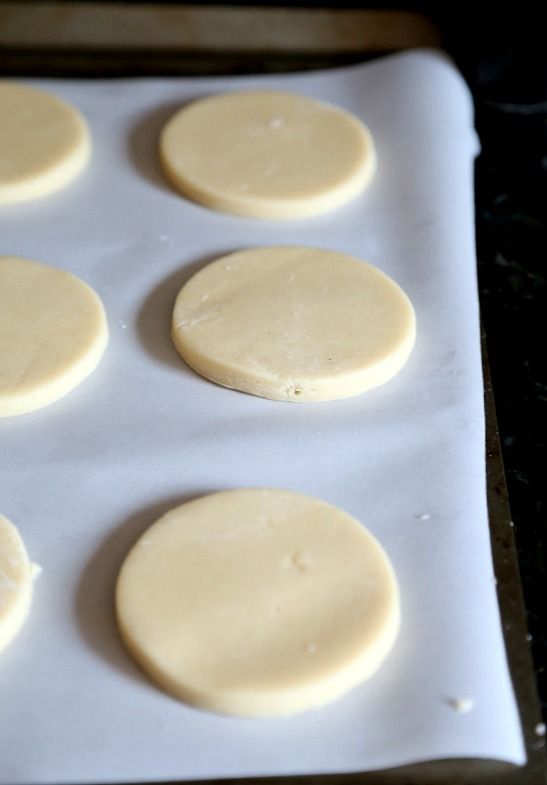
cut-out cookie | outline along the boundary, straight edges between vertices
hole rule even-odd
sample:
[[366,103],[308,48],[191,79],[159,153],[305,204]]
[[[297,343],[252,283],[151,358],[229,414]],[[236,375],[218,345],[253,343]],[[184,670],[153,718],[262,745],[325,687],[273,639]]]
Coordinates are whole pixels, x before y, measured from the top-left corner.
[[143,668],[164,688],[185,702],[219,713],[260,716],[290,714],[331,702],[373,674],[392,648],[399,628],[399,599],[397,583],[388,558],[374,537],[360,523],[343,511],[317,499],[278,489],[242,489],[209,495],[173,509],[151,526],[134,545],[122,567],[117,581],[116,604],[119,627],[127,647]]
[[92,289],[80,279],[68,272],[26,259],[0,256],[0,417],[25,413],[45,406],[67,394],[93,371],[99,362],[108,342],[107,322],[101,301]]
[[28,614],[31,602],[33,581],[38,569],[29,561],[24,544],[15,526],[0,514],[0,651],[5,648],[17,634],[22,626]]
[[395,282],[372,265],[342,253],[306,247],[276,246],[251,249],[224,257],[208,265],[190,279],[180,291],[175,304],[172,322],[172,337],[179,355],[198,373],[224,386],[272,399],[298,401],[328,400],[356,395],[387,381],[403,367],[415,342],[415,314],[409,299]]
[[160,159],[166,175],[184,195],[213,209],[246,216],[274,219],[302,218],[330,211],[355,197],[369,182],[376,168],[375,148],[369,131],[358,118],[341,109],[304,96],[282,91],[249,91],[215,95],[192,103],[175,114],[164,128],[160,141]]
[[90,138],[85,120],[77,110],[54,95],[28,86],[9,82],[0,82],[0,205],[25,201],[44,196],[65,186],[76,177],[86,164],[90,155]]

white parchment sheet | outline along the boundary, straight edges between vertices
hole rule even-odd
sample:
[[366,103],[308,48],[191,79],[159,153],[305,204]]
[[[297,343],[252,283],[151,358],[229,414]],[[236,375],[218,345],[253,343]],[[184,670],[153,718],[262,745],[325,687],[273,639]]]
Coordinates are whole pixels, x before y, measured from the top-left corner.
[[[151,79],[112,81],[31,81],[76,104],[88,118],[94,146],[90,167],[69,187],[53,197],[0,210],[0,252],[39,260],[77,273],[95,288],[106,306],[111,334],[109,348],[96,373],[63,400],[32,414],[0,420],[0,510],[20,528],[32,559],[42,566],[31,614],[22,632],[0,659],[0,783],[16,784],[200,778],[271,774],[358,771],[441,757],[482,756],[523,763],[523,744],[502,641],[490,551],[485,492],[484,432],[473,212],[473,158],[477,151],[470,96],[456,69],[439,54],[419,50],[360,66],[307,74],[243,78]],[[161,692],[135,667],[115,634],[113,588],[118,568],[132,543],[163,512],[182,501],[213,491],[243,486],[274,486],[318,496],[358,517],[379,538],[393,561],[401,586],[403,623],[396,647],[377,676],[330,706],[282,720],[226,719],[189,708]],[[192,373],[176,355],[169,338],[170,313],[176,293],[188,276],[219,255],[246,247],[268,244],[310,244],[356,255],[378,265],[404,288],[417,308],[417,345],[406,368],[387,385],[349,400],[310,404],[272,402],[221,388]],[[261,86],[291,90],[329,101],[358,114],[370,127],[377,143],[379,167],[370,189],[347,206],[321,218],[270,223],[219,214],[180,198],[166,183],[157,165],[158,131],[175,109],[191,99],[220,91]],[[459,697],[473,700],[473,710],[459,714],[449,703]]]

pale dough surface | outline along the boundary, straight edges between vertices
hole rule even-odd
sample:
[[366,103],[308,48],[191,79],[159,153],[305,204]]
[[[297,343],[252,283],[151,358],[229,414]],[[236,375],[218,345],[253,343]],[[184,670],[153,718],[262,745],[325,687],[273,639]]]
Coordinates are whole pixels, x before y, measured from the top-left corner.
[[164,171],[173,184],[186,196],[211,208],[245,216],[273,219],[301,218],[329,211],[349,201],[362,191],[372,178],[376,165],[375,149],[370,132],[358,118],[336,107],[296,94],[279,91],[230,92],[199,100],[178,111],[165,126],[160,139],[160,157]]
[[107,345],[108,331],[104,309],[98,296],[85,282],[70,273],[36,262],[15,257],[0,257],[0,417],[19,414],[46,406],[69,392],[95,369]]
[[28,558],[24,544],[15,526],[8,520],[0,514],[0,651],[14,638],[20,629],[28,613],[31,604],[33,580],[35,572],[33,565]]
[[399,594],[395,576],[387,556],[374,537],[357,521],[339,509],[317,499],[278,489],[243,489],[212,494],[179,506],[162,517],[139,539],[124,562],[117,583],[116,604],[119,627],[126,645],[139,663],[164,688],[182,700],[219,713],[261,716],[293,713],[331,702],[373,674],[392,648],[399,628]]
[[86,123],[81,114],[74,108],[55,96],[28,86],[0,80],[0,205],[24,201],[44,196],[65,186],[81,171],[88,161],[90,153],[90,139]]
[[250,249],[223,257],[208,265],[192,277],[182,288],[175,303],[172,322],[172,336],[176,349],[185,361],[200,374],[222,385],[267,398],[300,402],[350,397],[385,382],[400,370],[407,360],[415,341],[415,314],[409,299],[397,284],[380,270],[359,259],[337,252],[298,246],[275,246]]

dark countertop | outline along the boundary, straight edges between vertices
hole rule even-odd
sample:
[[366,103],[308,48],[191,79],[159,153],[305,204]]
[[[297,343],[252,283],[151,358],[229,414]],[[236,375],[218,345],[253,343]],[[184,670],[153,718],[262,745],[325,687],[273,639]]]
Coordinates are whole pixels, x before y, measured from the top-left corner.
[[424,7],[440,28],[446,48],[455,58],[472,91],[475,102],[476,127],[481,141],[481,153],[476,162],[476,222],[479,292],[501,444],[528,622],[530,643],[545,723],[547,719],[547,605],[547,537],[545,488],[547,481],[547,354],[545,348],[547,333],[547,254],[545,219],[547,215],[547,59],[544,37],[544,24],[538,8],[508,4],[492,10],[478,6],[472,14],[459,7],[425,3]]
[[508,488],[535,667],[544,718],[547,718],[547,622],[545,609],[547,558],[547,530],[545,512],[545,495],[547,456],[547,354],[545,348],[547,333],[547,261],[545,235],[547,164],[547,100],[526,101],[493,99],[476,90],[476,125],[481,139],[482,151],[476,166],[476,209],[478,268],[482,318],[484,324]]

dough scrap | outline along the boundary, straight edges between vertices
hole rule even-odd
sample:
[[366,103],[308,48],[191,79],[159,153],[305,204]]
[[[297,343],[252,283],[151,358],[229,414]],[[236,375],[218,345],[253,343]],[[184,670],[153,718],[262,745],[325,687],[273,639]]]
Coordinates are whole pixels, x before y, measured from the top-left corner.
[[90,156],[90,138],[85,120],[77,110],[52,94],[25,85],[0,81],[0,204],[16,203],[44,196],[62,188],[75,178],[85,166]]
[[4,649],[18,633],[28,614],[31,602],[33,581],[36,570],[28,558],[24,544],[15,526],[0,514],[0,651]]
[[386,382],[403,367],[415,342],[415,314],[409,299],[395,282],[372,265],[342,253],[299,246],[274,246],[250,249],[223,257],[204,267],[183,286],[176,300],[172,322],[172,338],[178,352],[188,365],[205,377],[221,385],[271,399],[301,402],[349,397]]
[[371,676],[389,653],[398,634],[400,616],[398,587],[391,564],[378,542],[360,523],[341,510],[315,498],[277,489],[242,489],[211,494],[170,510],[145,532],[128,554],[119,574],[116,590],[116,608],[120,634],[133,657],[159,685],[185,702],[217,713],[254,716],[287,715],[331,702]]
[[303,218],[333,210],[355,197],[369,184],[376,167],[376,155],[371,133],[358,118],[339,108],[304,96],[286,92],[265,90],[220,94],[196,101],[178,111],[165,126],[160,139],[160,158],[165,174],[182,194],[213,209],[243,216],[273,219]]
[[100,299],[88,285],[72,274],[40,263],[15,257],[0,257],[0,417],[21,414],[43,407],[62,397],[84,380],[97,366],[108,342],[108,331],[105,313]]

